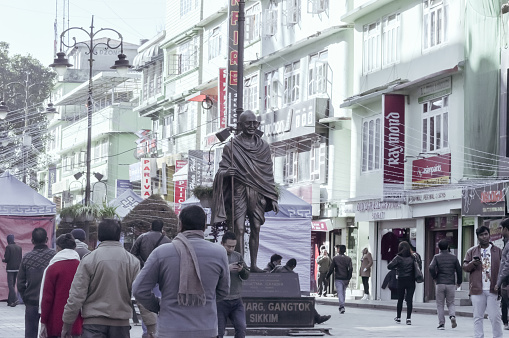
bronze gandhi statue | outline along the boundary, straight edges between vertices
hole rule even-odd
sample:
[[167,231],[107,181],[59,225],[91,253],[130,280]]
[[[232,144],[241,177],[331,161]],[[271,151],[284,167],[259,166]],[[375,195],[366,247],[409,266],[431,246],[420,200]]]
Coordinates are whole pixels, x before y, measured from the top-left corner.
[[254,133],[260,124],[252,111],[247,110],[239,116],[239,126],[242,132],[225,145],[218,171],[214,179],[214,192],[212,204],[212,224],[228,220],[231,225],[232,209],[232,178],[233,176],[234,216],[233,226],[237,239],[237,245],[236,250],[244,256],[244,248],[245,218],[248,217],[250,226],[249,247],[251,264],[250,268],[252,272],[265,272],[257,267],[257,258],[259,243],[260,226],[265,222],[264,212],[273,210],[276,214],[279,210],[273,172],[273,166],[269,144]]

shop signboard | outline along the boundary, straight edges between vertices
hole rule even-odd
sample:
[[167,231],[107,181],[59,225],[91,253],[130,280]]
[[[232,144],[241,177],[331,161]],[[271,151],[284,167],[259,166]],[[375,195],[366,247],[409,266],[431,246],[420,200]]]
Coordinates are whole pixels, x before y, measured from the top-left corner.
[[219,98],[218,96],[219,104],[219,128],[222,129],[226,127],[226,122],[227,110],[226,106],[227,100],[227,73],[226,68],[219,68]]
[[228,61],[227,70],[228,74],[227,79],[227,103],[228,125],[236,127],[237,121],[237,96],[238,72],[239,66],[238,62],[239,50],[239,36],[238,23],[240,6],[238,1],[229,1],[228,30]]
[[326,232],[332,230],[332,223],[330,219],[321,219],[319,220],[313,220],[312,223],[312,231],[317,231]]
[[152,193],[152,185],[151,176],[152,166],[152,162],[150,158],[142,158],[141,161],[141,177],[142,175],[141,184],[141,196],[143,199],[147,199]]
[[412,162],[412,189],[421,189],[439,185],[450,184],[451,168],[451,153],[446,154],[415,160]]
[[187,180],[178,180],[174,182],[175,191],[174,189],[174,210],[177,217],[181,209],[181,203],[185,201],[186,199]]
[[484,185],[480,187],[467,187],[463,189],[462,198],[462,216],[480,216],[484,217],[505,216],[506,210],[505,195],[506,187],[506,183],[501,182]]
[[115,197],[118,197],[127,190],[132,190],[132,184],[130,180],[118,179],[116,181],[116,188]]
[[411,210],[407,204],[397,202],[377,200],[366,200],[368,201],[357,202],[355,209],[355,221],[359,222],[364,221],[373,221],[384,220],[401,219],[412,218]]
[[402,198],[401,194],[404,188],[404,161],[405,139],[405,95],[387,94],[383,96],[383,105],[384,115],[382,138],[383,136],[383,169],[384,199],[394,199],[398,200]]
[[52,186],[56,181],[56,167],[52,166],[54,167],[50,167],[48,173],[48,189],[47,194],[48,192],[48,198],[52,198],[53,194],[52,190]]

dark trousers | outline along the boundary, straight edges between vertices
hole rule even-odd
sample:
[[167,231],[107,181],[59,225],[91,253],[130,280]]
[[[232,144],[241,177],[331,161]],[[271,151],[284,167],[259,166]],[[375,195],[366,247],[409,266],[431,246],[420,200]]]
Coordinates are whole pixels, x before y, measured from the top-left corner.
[[17,297],[15,289],[16,281],[17,276],[18,272],[7,272],[7,279],[9,292],[8,295],[8,305],[9,305],[16,302],[17,301]]
[[501,297],[502,295],[501,302],[501,312],[502,316],[501,317],[504,325],[507,325],[508,323],[508,308],[509,302],[508,295],[504,286],[502,286],[501,291]]
[[112,326],[92,324],[84,324],[83,329],[82,338],[130,338],[130,326]]
[[241,298],[238,299],[228,300],[223,300],[216,303],[217,307],[218,323],[218,337],[221,338],[224,336],[227,319],[229,318],[235,330],[235,338],[244,338],[246,335],[246,322],[245,309]]
[[38,327],[40,316],[38,312],[38,305],[25,305],[25,338],[37,338],[38,336]]
[[402,307],[403,305],[403,300],[405,300],[407,304],[407,319],[410,319],[412,311],[413,305],[413,297],[415,290],[415,279],[412,277],[399,277],[398,280],[398,289],[397,312],[397,318],[401,318]]
[[327,290],[327,280],[326,278],[327,272],[319,272],[318,275],[318,282],[317,280],[318,286],[318,294],[321,295],[323,294],[325,297]]
[[362,281],[364,289],[364,293],[367,295],[369,295],[369,277],[364,277],[363,275],[362,280]]

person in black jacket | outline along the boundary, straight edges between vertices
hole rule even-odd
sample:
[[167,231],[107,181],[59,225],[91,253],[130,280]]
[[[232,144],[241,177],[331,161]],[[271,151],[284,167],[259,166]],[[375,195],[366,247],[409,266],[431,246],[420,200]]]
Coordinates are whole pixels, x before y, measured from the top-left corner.
[[15,307],[18,303],[15,288],[17,275],[18,273],[22,258],[22,251],[21,247],[16,244],[14,240],[14,235],[10,234],[7,237],[8,244],[5,250],[4,259],[1,260],[8,265],[6,265],[8,288],[9,290],[7,306]]
[[437,311],[439,322],[437,329],[444,330],[445,328],[444,302],[446,300],[451,323],[453,329],[457,326],[455,314],[455,303],[454,303],[456,287],[460,287],[462,282],[462,268],[456,256],[449,251],[449,241],[443,238],[438,244],[440,250],[439,254],[435,255],[429,267],[430,274],[436,284],[436,299]]
[[398,253],[388,265],[389,270],[397,269],[398,279],[398,291],[397,312],[397,316],[394,320],[399,324],[401,321],[401,315],[403,303],[403,299],[405,299],[407,306],[407,313],[406,324],[411,326],[411,316],[413,303],[413,297],[415,290],[414,259],[418,262],[419,268],[421,263],[419,259],[412,252],[410,244],[404,241],[398,245]]
[[344,315],[345,311],[345,301],[346,289],[349,283],[352,276],[353,267],[351,258],[345,255],[346,249],[346,245],[336,245],[337,253],[338,253],[333,259],[326,277],[327,280],[334,271],[335,275],[335,282],[336,290],[338,295],[339,307],[339,312]]

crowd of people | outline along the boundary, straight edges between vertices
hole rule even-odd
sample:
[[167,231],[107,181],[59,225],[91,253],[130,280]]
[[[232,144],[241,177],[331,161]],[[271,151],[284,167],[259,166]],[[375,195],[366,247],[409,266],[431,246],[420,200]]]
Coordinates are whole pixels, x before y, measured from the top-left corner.
[[[136,301],[144,324],[143,337],[223,337],[228,319],[233,326],[236,338],[246,337],[246,311],[241,297],[242,285],[250,276],[250,271],[241,254],[236,252],[237,236],[230,231],[223,234],[220,245],[204,240],[206,216],[201,206],[188,206],[179,213],[181,232],[171,241],[163,234],[163,222],[155,220],[150,231],[138,237],[129,254],[120,242],[121,228],[119,220],[105,219],[98,225],[98,246],[91,252],[85,243],[86,233],[79,228],[56,238],[56,251],[47,246],[48,236],[44,228],[35,228],[32,233],[33,250],[23,256],[21,250],[10,234],[3,261],[7,269],[9,292],[7,305],[13,307],[18,304],[15,285],[25,305],[25,338],[73,337],[91,338],[100,337],[129,337],[133,297]],[[476,231],[478,244],[467,251],[462,265],[450,250],[448,240],[444,239],[438,242],[439,253],[434,256],[427,268],[435,284],[438,321],[438,330],[445,330],[445,305],[447,305],[451,328],[457,327],[455,308],[455,292],[462,282],[462,270],[470,274],[469,287],[473,310],[475,337],[484,337],[483,323],[484,313],[488,314],[494,337],[503,337],[503,328],[509,329],[501,314],[500,297],[504,308],[508,304],[509,274],[509,245],[502,250],[490,242],[490,229],[481,225]],[[397,274],[397,302],[395,322],[401,324],[403,305],[406,300],[406,324],[411,325],[414,292],[417,283],[422,281],[422,262],[420,257],[405,240],[398,245],[398,253],[387,266]],[[337,244],[335,257],[329,257],[326,247],[322,245],[318,259],[318,296],[325,296],[329,279],[333,273],[340,314],[345,313],[345,292],[351,280],[353,270],[352,259],[346,255],[346,246]],[[374,259],[367,248],[363,248],[359,271],[364,290],[363,299],[369,299],[369,279]],[[274,254],[263,271],[267,273],[293,273],[298,261],[291,257],[282,265],[282,255]],[[504,244],[509,240],[509,218],[501,222]],[[314,324],[321,324],[332,316],[322,316],[313,308]]]

